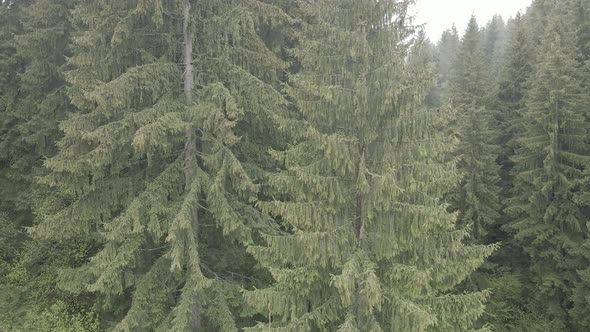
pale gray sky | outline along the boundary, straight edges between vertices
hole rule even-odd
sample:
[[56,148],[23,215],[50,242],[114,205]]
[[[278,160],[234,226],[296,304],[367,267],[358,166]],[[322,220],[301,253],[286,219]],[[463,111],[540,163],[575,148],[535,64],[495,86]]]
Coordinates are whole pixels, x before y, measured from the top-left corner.
[[493,17],[494,14],[501,14],[505,20],[514,15],[519,11],[524,11],[532,2],[532,0],[418,0],[411,11],[416,17],[415,23],[427,23],[426,28],[426,33],[432,42],[436,43],[444,30],[451,27],[454,22],[460,34],[462,35],[472,14],[476,16],[478,23],[482,26]]

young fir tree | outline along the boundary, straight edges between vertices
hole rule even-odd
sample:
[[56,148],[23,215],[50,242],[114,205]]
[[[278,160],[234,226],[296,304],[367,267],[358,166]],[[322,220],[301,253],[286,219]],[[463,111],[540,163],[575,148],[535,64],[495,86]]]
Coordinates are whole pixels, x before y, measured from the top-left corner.
[[59,154],[45,162],[51,173],[42,180],[59,191],[60,199],[54,198],[54,209],[46,213],[44,222],[32,229],[36,236],[67,241],[74,238],[91,240],[94,244],[88,251],[89,262],[62,274],[62,287],[76,294],[93,294],[105,328],[116,331],[179,331],[194,330],[237,331],[247,310],[239,293],[241,287],[258,282],[252,270],[253,262],[242,247],[252,242],[255,229],[272,227],[250,204],[258,192],[253,173],[238,157],[246,155],[239,143],[241,137],[249,141],[250,126],[259,125],[250,117],[268,118],[269,111],[283,108],[286,103],[276,89],[285,66],[258,34],[290,21],[278,8],[260,1],[132,1],[113,2],[83,1],[73,11],[73,19],[80,32],[75,38],[75,53],[67,63],[72,69],[66,73],[70,101],[78,110],[60,125],[65,137],[59,142]]
[[490,99],[489,88],[491,85],[489,74],[487,70],[484,50],[481,43],[482,37],[476,18],[472,16],[469,22],[459,47],[456,58],[453,64],[451,75],[451,95],[453,105],[458,108],[467,107],[471,105],[475,105],[480,107],[488,104]]
[[516,238],[530,257],[530,285],[534,308],[552,321],[552,331],[569,331],[586,330],[580,318],[588,315],[587,307],[574,309],[574,316],[568,316],[568,312],[572,307],[572,297],[581,299],[580,295],[574,293],[574,286],[584,274],[579,268],[588,265],[588,257],[583,255],[586,250],[581,244],[588,235],[588,230],[583,213],[589,203],[581,185],[586,181],[589,162],[587,108],[588,101],[580,74],[576,41],[576,32],[570,16],[566,15],[561,2],[553,12],[539,51],[538,59],[526,99],[525,131],[518,139],[519,146],[515,158],[515,195],[510,201],[509,211],[514,220],[511,226]]
[[481,35],[476,19],[472,16],[465,33],[454,65],[450,91],[453,104],[457,109],[457,130],[460,142],[456,151],[459,158],[459,170],[464,174],[457,190],[454,194],[453,202],[460,213],[459,219],[463,225],[469,225],[472,230],[472,239],[476,241],[482,241],[487,227],[497,221],[501,209],[499,199],[499,167],[496,162],[497,150],[494,144],[496,133],[492,130],[493,122],[490,112],[486,107],[490,99],[489,91],[491,86],[488,70],[485,64],[485,57],[481,44]]
[[284,128],[292,130],[293,141],[286,150],[272,152],[282,168],[269,179],[275,191],[274,200],[258,202],[259,207],[282,222],[282,233],[265,235],[266,245],[250,246],[250,251],[272,274],[275,282],[271,287],[246,292],[246,299],[267,319],[249,330],[278,331],[427,331],[468,330],[481,313],[487,292],[455,294],[450,290],[482,263],[493,247],[461,244],[468,231],[455,228],[456,215],[448,212],[440,197],[454,185],[458,177],[454,162],[442,161],[452,148],[436,126],[436,112],[418,111],[418,105],[432,77],[423,66],[408,66],[406,60],[413,30],[407,15],[409,1],[323,0],[300,4],[301,29],[297,47],[292,50],[301,70],[290,77],[289,93],[297,105],[297,112],[278,120]]
[[[521,271],[526,270],[526,263],[522,261],[523,257],[520,250],[515,246],[510,235],[506,233],[504,226],[510,222],[511,212],[507,200],[511,197],[513,192],[521,189],[514,185],[514,175],[512,171],[514,164],[512,159],[516,153],[515,151],[518,147],[517,139],[525,130],[525,98],[528,90],[529,80],[533,72],[533,68],[535,53],[528,37],[528,28],[525,17],[518,13],[513,22],[512,29],[503,62],[504,62],[498,85],[498,92],[494,104],[498,110],[495,114],[501,131],[497,141],[500,149],[498,159],[500,170],[503,204],[504,206],[502,228],[497,230],[504,245],[502,250],[496,255],[501,264],[510,266]],[[500,256],[504,256],[503,260]]]

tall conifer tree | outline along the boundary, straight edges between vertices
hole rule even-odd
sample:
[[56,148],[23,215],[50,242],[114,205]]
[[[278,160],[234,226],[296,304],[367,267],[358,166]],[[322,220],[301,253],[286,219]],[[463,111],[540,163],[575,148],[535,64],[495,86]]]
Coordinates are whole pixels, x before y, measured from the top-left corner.
[[[580,253],[582,241],[589,235],[582,212],[589,204],[580,187],[586,177],[584,170],[588,167],[588,126],[586,116],[587,98],[580,78],[576,34],[571,17],[565,13],[565,4],[559,3],[552,14],[539,50],[540,54],[526,100],[525,131],[518,140],[519,147],[514,158],[516,179],[515,184],[519,189],[510,202],[509,210],[515,219],[511,227],[515,232],[515,236],[530,257],[530,268],[533,304],[551,320],[553,330],[576,330],[577,320],[568,317],[568,311],[572,306],[573,286],[579,278],[576,270],[589,263]],[[585,315],[578,312],[579,317]]]
[[[73,32],[71,11],[77,0],[23,0],[17,1],[4,1],[0,6],[0,31],[0,64],[0,146],[0,205],[3,234],[0,252],[0,326],[7,331],[45,330],[82,331],[98,327],[97,322],[84,312],[92,307],[92,298],[80,298],[56,288],[57,274],[60,268],[84,261],[85,243],[77,240],[62,242],[32,238],[26,235],[25,227],[37,223],[36,217],[46,207],[41,203],[45,198],[49,203],[55,193],[36,182],[36,177],[48,173],[43,167],[43,160],[56,154],[55,141],[61,137],[58,124],[72,111],[66,93],[66,84],[63,73],[67,57],[71,56],[71,36]],[[4,252],[4,245],[10,248]]]
[[497,150],[494,144],[496,133],[492,131],[493,119],[487,106],[491,98],[490,91],[491,84],[488,70],[485,64],[485,57],[481,43],[482,38],[476,19],[472,17],[464,34],[454,67],[451,85],[451,93],[453,105],[457,108],[457,130],[460,142],[456,152],[459,157],[459,169],[463,173],[463,177],[453,199],[455,206],[460,212],[460,219],[463,224],[472,226],[472,239],[479,241],[483,240],[486,228],[497,220],[500,209],[499,194],[499,168],[496,162]]
[[38,1],[19,1],[10,4],[4,3],[1,10],[6,17],[2,18],[2,52],[7,57],[2,60],[2,76],[0,83],[0,177],[4,184],[0,190],[0,207],[17,219],[26,218],[30,224],[30,212],[33,199],[34,177],[43,174],[42,166],[43,158],[55,155],[55,142],[59,137],[58,123],[71,111],[65,92],[65,83],[62,73],[63,66],[70,53],[70,35],[72,31],[69,21],[69,11],[75,2],[70,0],[48,1]]
[[[576,19],[576,25],[578,29],[579,60],[581,67],[579,74],[581,75],[582,93],[590,90],[590,3],[587,1],[579,0],[572,3],[573,14]],[[574,291],[573,301],[574,305],[570,313],[577,326],[580,330],[585,330],[590,329],[590,316],[588,308],[590,308],[590,297],[586,294],[590,294],[590,263],[586,267],[578,270],[579,280]],[[583,217],[590,221],[590,194],[590,161],[587,161],[584,170],[584,180],[581,181],[580,195],[578,197],[578,203],[585,207],[582,209]],[[581,255],[585,258],[585,262],[590,262],[590,236],[586,236],[585,240],[581,247]],[[586,109],[585,115],[587,123],[590,123],[590,114],[586,105]],[[590,106],[590,98],[587,93],[583,103]],[[587,139],[585,143],[586,148],[590,146],[590,135],[587,135]],[[590,231],[590,223],[586,223],[586,229]]]
[[488,22],[482,32],[482,46],[483,46],[487,64],[492,78],[495,81],[500,71],[501,67],[502,56],[505,50],[507,30],[504,20],[501,15],[494,15],[492,19]]
[[451,294],[453,287],[479,266],[493,248],[484,246],[466,246],[461,243],[467,231],[455,227],[455,215],[448,212],[440,197],[454,185],[458,175],[453,162],[444,162],[442,156],[452,149],[436,126],[436,113],[418,110],[418,105],[432,77],[423,66],[408,66],[405,61],[413,32],[407,12],[408,1],[323,0],[301,3],[300,16],[302,26],[297,46],[293,51],[301,70],[290,78],[289,92],[297,106],[297,112],[280,120],[284,128],[293,128],[294,143],[285,150],[273,152],[282,169],[269,180],[275,192],[273,200],[259,202],[259,208],[281,220],[283,233],[265,235],[266,245],[250,247],[250,251],[270,270],[275,281],[272,287],[246,292],[246,299],[267,319],[250,330],[279,331],[335,330],[342,331],[386,331],[467,330],[482,311],[486,293]]
[[[17,73],[22,70],[22,62],[16,54],[16,50],[15,35],[22,32],[22,25],[20,19],[24,14],[20,6],[8,6],[8,3],[2,2],[0,5],[0,136],[3,142],[9,139],[12,134],[11,129],[14,119],[12,108],[18,87],[18,77]],[[0,144],[4,147],[0,151],[0,178],[3,184],[0,190],[0,210],[4,213],[12,212],[20,207],[14,202],[19,200],[15,192],[22,191],[22,182],[20,177],[18,177],[18,171],[12,167],[11,158],[12,151],[4,144]]]
[[460,36],[454,24],[451,28],[446,30],[442,33],[441,38],[437,44],[439,61],[438,62],[438,69],[439,77],[438,84],[441,96],[447,97],[449,93],[449,84],[451,77],[452,69],[455,63],[458,50],[460,46]]
[[527,90],[528,80],[532,73],[533,58],[535,53],[528,37],[528,31],[524,19],[519,13],[513,21],[511,36],[504,59],[504,65],[500,74],[499,89],[496,104],[498,108],[498,118],[502,133],[499,138],[498,144],[502,147],[502,152],[499,160],[502,167],[502,172],[505,185],[503,186],[506,190],[510,190],[508,183],[512,182],[509,177],[509,173],[513,166],[510,157],[514,155],[515,144],[514,139],[515,135],[522,132],[524,124],[522,118],[525,107],[525,97]]
[[285,66],[258,35],[268,27],[290,21],[278,8],[260,1],[83,1],[73,11],[75,23],[80,32],[75,38],[75,54],[68,62],[69,99],[78,111],[61,124],[65,136],[59,143],[59,153],[45,163],[51,172],[42,181],[60,191],[61,199],[33,231],[36,236],[65,241],[83,238],[93,242],[88,263],[62,274],[62,287],[77,294],[95,294],[102,319],[113,322],[113,331],[144,331],[151,330],[184,331],[192,329],[234,331],[238,329],[245,306],[239,293],[240,287],[252,285],[252,261],[242,247],[252,242],[255,229],[271,227],[268,218],[261,218],[251,204],[259,189],[253,180],[256,173],[239,160],[246,154],[239,144],[241,136],[249,145],[250,124],[262,126],[252,118],[266,119],[270,111],[284,107],[285,101],[276,89]]
[[503,65],[498,82],[498,93],[492,106],[497,110],[493,113],[499,130],[499,134],[495,143],[499,154],[497,159],[500,166],[500,196],[502,200],[502,207],[499,220],[490,228],[489,241],[501,241],[501,248],[490,258],[486,275],[493,295],[486,309],[486,319],[494,325],[494,329],[500,331],[515,329],[513,324],[524,316],[522,312],[527,312],[525,305],[527,301],[522,284],[527,270],[527,260],[526,256],[512,238],[512,234],[506,229],[506,225],[510,223],[510,214],[505,208],[507,198],[511,195],[514,190],[521,190],[513,185],[513,178],[511,171],[514,166],[512,160],[517,146],[516,139],[524,130],[525,95],[527,91],[528,79],[532,75],[533,52],[528,35],[528,30],[522,15],[518,14],[512,21],[510,25],[509,39],[502,61]]

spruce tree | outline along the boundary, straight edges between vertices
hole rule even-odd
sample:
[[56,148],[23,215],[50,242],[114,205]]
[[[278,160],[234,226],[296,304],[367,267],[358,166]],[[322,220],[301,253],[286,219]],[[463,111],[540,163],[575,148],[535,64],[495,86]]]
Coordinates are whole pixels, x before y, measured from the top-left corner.
[[459,132],[459,138],[460,142],[456,151],[459,155],[459,161],[458,166],[464,175],[459,185],[458,195],[456,203],[460,213],[459,221],[464,225],[469,225],[472,231],[471,236],[472,240],[482,243],[488,242],[487,236],[491,228],[495,227],[499,219],[501,208],[500,200],[499,173],[499,167],[496,163],[498,149],[494,141],[496,134],[490,127],[492,119],[484,107],[478,108],[474,104],[461,110],[466,113],[460,115]]
[[447,29],[442,33],[441,38],[437,44],[438,54],[439,58],[438,65],[438,71],[439,75],[438,84],[441,96],[448,96],[449,92],[449,84],[451,77],[452,69],[455,62],[460,43],[459,34],[454,24],[451,29]]
[[[570,17],[574,18],[574,22],[577,32],[578,58],[578,69],[577,73],[580,84],[579,90],[581,94],[581,105],[590,105],[590,97],[587,92],[590,88],[590,5],[587,1],[575,0],[569,4]],[[590,290],[590,238],[587,231],[590,230],[590,224],[586,221],[586,234],[585,239],[580,246],[578,254],[583,257],[582,266],[578,267],[577,272],[579,279],[576,283],[572,298],[573,306],[569,313],[572,321],[575,323],[575,327],[581,331],[590,329],[590,297],[588,297]],[[590,216],[590,195],[590,157],[584,162],[583,173],[579,188],[576,188],[576,204],[581,207],[581,212],[582,220],[589,220]],[[586,126],[587,133],[590,125],[590,113],[586,108],[584,112],[587,128]],[[586,141],[583,143],[586,148],[586,154],[590,154],[590,135],[586,135]]]
[[505,50],[506,38],[507,33],[506,24],[501,15],[494,15],[492,19],[488,22],[482,32],[482,44],[491,77],[495,80],[498,76],[500,69],[502,56]]
[[[0,132],[1,142],[7,140],[10,134],[14,116],[12,116],[12,105],[18,90],[18,77],[17,73],[22,70],[22,62],[16,55],[16,50],[15,35],[22,32],[22,25],[19,18],[24,14],[20,6],[10,6],[3,1],[0,5]],[[12,167],[11,156],[12,151],[3,144],[0,144],[4,147],[0,150],[0,178],[3,184],[0,189],[0,210],[3,213],[14,213],[20,204],[17,193],[23,191],[22,178],[18,176],[18,171]]]
[[539,56],[526,98],[525,131],[518,139],[519,148],[515,157],[515,192],[508,209],[514,220],[511,225],[514,235],[530,258],[531,292],[533,307],[551,320],[553,331],[577,330],[578,319],[587,315],[587,308],[577,312],[576,319],[568,317],[568,312],[572,307],[573,286],[579,281],[578,269],[589,261],[580,254],[584,251],[581,246],[588,233],[582,211],[587,207],[588,202],[581,190],[586,177],[585,170],[588,165],[588,126],[585,107],[587,103],[582,81],[580,77],[576,41],[576,33],[570,16],[566,15],[561,3],[556,5],[539,49]]
[[503,148],[499,160],[502,167],[502,171],[504,183],[503,188],[510,191],[511,178],[510,180],[509,175],[514,163],[509,158],[514,155],[515,144],[514,139],[515,135],[522,132],[524,124],[522,118],[525,106],[525,97],[528,85],[528,80],[532,73],[532,68],[534,55],[533,48],[528,38],[526,25],[524,19],[521,14],[518,14],[513,22],[511,35],[503,62],[505,62],[500,75],[498,94],[496,100],[496,104],[498,109],[497,117],[500,124],[502,133],[498,141],[499,145]]
[[292,50],[301,71],[290,76],[288,92],[298,108],[291,114],[277,119],[284,129],[290,129],[294,141],[284,150],[272,152],[281,169],[270,177],[275,199],[258,202],[260,209],[278,219],[282,225],[281,233],[264,235],[266,244],[248,248],[262,265],[268,267],[274,278],[273,286],[246,292],[246,298],[266,319],[249,330],[282,331],[336,330],[341,331],[433,331],[467,330],[482,312],[487,292],[456,294],[451,292],[454,286],[480,265],[493,247],[461,244],[468,231],[455,228],[456,215],[448,212],[440,197],[454,185],[458,177],[454,161],[444,161],[443,155],[451,150],[448,140],[437,126],[437,112],[419,111],[418,106],[432,77],[423,66],[411,66],[405,62],[413,32],[407,12],[408,1],[322,0],[303,3],[297,11],[301,26],[297,46]]
[[488,104],[490,99],[490,92],[491,80],[486,67],[485,56],[484,50],[481,43],[482,37],[476,18],[472,16],[461,41],[457,56],[453,64],[451,76],[451,94],[453,106],[458,108],[467,107],[471,105],[484,106]]
[[499,194],[499,167],[496,162],[497,150],[493,144],[497,133],[492,130],[493,122],[490,111],[486,106],[489,104],[491,83],[485,63],[485,58],[481,42],[481,35],[476,19],[472,17],[464,34],[454,67],[450,90],[453,105],[458,111],[456,129],[460,142],[456,153],[459,159],[459,168],[463,176],[458,188],[454,193],[452,200],[455,206],[459,210],[461,223],[472,227],[472,239],[476,241],[482,241],[488,227],[497,221],[500,209]]
[[514,155],[517,144],[515,138],[524,131],[524,122],[523,115],[525,108],[525,96],[528,86],[527,82],[532,72],[533,57],[534,53],[529,40],[527,27],[523,16],[519,13],[511,22],[510,26],[509,39],[502,61],[502,68],[498,82],[498,92],[492,104],[497,111],[493,113],[499,132],[496,142],[498,154],[497,160],[500,167],[500,194],[502,206],[499,219],[489,230],[488,240],[501,242],[501,248],[489,258],[487,281],[493,294],[486,309],[486,322],[492,323],[495,331],[507,331],[517,329],[514,324],[520,320],[525,324],[523,317],[528,317],[529,312],[525,306],[528,300],[523,287],[528,264],[526,256],[512,238],[512,234],[506,230],[506,225],[510,223],[510,214],[505,210],[506,200],[514,190],[521,190],[513,185],[513,178],[511,171],[514,165],[511,159]]
[[[56,152],[55,142],[60,136],[58,125],[71,110],[66,94],[65,81],[62,73],[67,57],[71,55],[71,10],[77,1],[65,0],[37,0],[33,1],[5,1],[0,5],[0,206],[2,236],[0,252],[0,327],[8,331],[48,330],[50,326],[65,326],[76,324],[78,332],[97,326],[92,318],[90,298],[78,298],[56,288],[57,274],[60,268],[79,263],[85,259],[82,253],[86,248],[84,243],[75,239],[66,243],[32,238],[26,235],[25,227],[37,223],[36,217],[44,207],[40,202],[46,199],[50,200],[54,193],[36,182],[36,178],[46,173],[43,164],[44,158],[53,156]],[[71,315],[84,320],[89,317],[87,324],[78,324],[69,319],[69,314],[75,311],[80,313]]]
[[561,2],[558,0],[535,0],[527,10],[525,18],[525,23],[529,30],[528,38],[530,43],[536,48],[540,47],[542,39],[545,35],[546,28],[548,27],[551,17],[555,12],[554,10],[555,4]]
[[6,17],[2,18],[2,52],[6,56],[1,60],[2,74],[0,82],[0,177],[4,185],[0,191],[0,208],[11,214],[12,218],[23,223],[30,223],[34,184],[34,177],[43,174],[42,166],[43,158],[55,155],[55,142],[59,137],[58,123],[69,113],[69,104],[65,96],[64,79],[61,73],[66,58],[69,54],[71,27],[69,23],[69,11],[75,2],[70,0],[50,1],[22,1],[1,4],[1,10]]
[[576,23],[578,30],[578,43],[581,55],[580,61],[588,61],[590,58],[590,2],[583,0],[573,0],[572,8],[573,14],[576,19]]
[[[428,39],[423,31],[419,31],[414,44],[409,51],[409,55],[407,60],[409,65],[418,68],[425,68],[432,72],[438,72],[439,57],[437,46]],[[425,96],[422,106],[433,109],[439,109],[444,105],[441,99],[440,82],[441,77],[439,75],[439,80],[430,89]]]
[[77,111],[60,125],[65,137],[58,143],[59,153],[45,162],[51,173],[41,180],[57,191],[52,210],[44,214],[45,220],[32,230],[35,236],[64,241],[84,239],[92,244],[88,250],[89,262],[61,273],[61,287],[76,294],[95,295],[100,318],[113,324],[104,327],[116,331],[185,331],[190,329],[236,331],[248,314],[239,290],[260,282],[254,275],[252,258],[245,253],[244,246],[255,240],[256,229],[273,228],[268,218],[264,218],[251,206],[260,188],[254,181],[256,170],[248,166],[248,147],[257,143],[250,140],[265,128],[259,123],[270,117],[270,111],[285,108],[285,100],[277,90],[285,66],[259,35],[273,27],[288,24],[289,18],[273,5],[258,1],[187,1],[83,1],[73,9],[73,20],[79,32],[75,37],[75,54],[69,59],[67,75],[69,100]]

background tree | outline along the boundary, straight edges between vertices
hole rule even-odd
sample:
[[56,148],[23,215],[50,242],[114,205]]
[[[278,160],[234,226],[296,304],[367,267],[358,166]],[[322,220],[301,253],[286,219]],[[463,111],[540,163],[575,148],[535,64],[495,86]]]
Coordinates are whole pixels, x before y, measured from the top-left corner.
[[[11,331],[45,331],[55,328],[61,328],[65,331],[94,331],[99,325],[93,316],[91,299],[78,298],[56,288],[58,270],[63,267],[78,264],[84,260],[85,243],[76,239],[67,243],[31,238],[25,233],[25,227],[33,225],[38,214],[45,209],[42,200],[50,201],[54,193],[36,182],[35,178],[48,172],[43,168],[43,159],[56,153],[55,143],[61,136],[58,125],[72,110],[67,97],[63,72],[67,57],[71,55],[71,10],[77,1],[64,0],[54,1],[39,0],[35,1],[6,1],[0,4],[0,67],[0,183],[0,214],[2,233],[0,256],[0,326]],[[41,316],[45,321],[34,324]]]
[[43,158],[55,154],[54,142],[59,138],[58,124],[68,113],[70,108],[65,95],[65,84],[61,69],[70,53],[69,38],[72,30],[69,21],[69,11],[75,1],[28,1],[4,2],[1,7],[3,17],[2,42],[3,66],[1,83],[2,87],[0,106],[2,112],[0,116],[0,155],[2,180],[5,184],[1,190],[0,208],[11,215],[17,222],[25,222],[30,219],[34,185],[33,177],[43,173],[42,164]]
[[509,177],[513,164],[510,159],[514,154],[515,143],[514,138],[517,134],[522,132],[524,124],[522,118],[525,107],[525,97],[528,86],[528,80],[532,73],[532,68],[535,53],[528,37],[528,31],[523,18],[519,13],[516,17],[513,22],[511,37],[503,60],[504,64],[500,77],[498,95],[496,99],[496,104],[498,108],[497,118],[501,126],[501,133],[498,143],[503,148],[499,161],[502,168],[503,189],[507,192],[503,195],[506,197],[512,181]]
[[518,14],[511,22],[508,33],[510,37],[501,63],[503,64],[498,81],[498,94],[491,103],[496,110],[493,114],[499,134],[495,143],[498,154],[497,161],[500,167],[499,173],[501,181],[499,182],[502,207],[499,218],[489,229],[488,240],[495,242],[502,242],[500,248],[491,256],[487,265],[486,280],[483,285],[491,289],[493,294],[486,308],[485,321],[491,323],[496,331],[521,330],[525,328],[517,326],[518,322],[522,321],[523,326],[532,326],[532,321],[543,321],[536,317],[525,323],[523,317],[528,311],[523,277],[527,272],[528,260],[526,256],[512,238],[512,234],[505,229],[506,225],[510,223],[511,216],[504,211],[506,201],[510,196],[512,191],[520,189],[514,186],[514,179],[511,171],[514,166],[512,160],[517,146],[516,139],[524,130],[525,97],[528,87],[528,80],[532,73],[532,66],[534,62],[534,53],[528,37],[528,28],[522,15]]
[[588,203],[585,199],[579,200],[580,183],[584,181],[584,169],[588,166],[587,125],[585,117],[585,95],[581,89],[583,84],[579,77],[577,59],[576,35],[570,16],[565,14],[562,4],[556,8],[541,44],[539,58],[526,100],[525,131],[518,140],[520,146],[514,159],[518,192],[510,202],[509,211],[517,217],[511,226],[517,239],[530,257],[531,294],[535,308],[551,319],[553,330],[576,330],[576,320],[567,317],[572,305],[571,301],[573,286],[578,279],[576,270],[588,262],[579,254],[580,246],[588,232],[581,211]]
[[502,63],[502,57],[505,51],[509,31],[504,20],[501,15],[495,14],[482,30],[482,44],[490,72],[491,78],[495,78],[498,77]]
[[486,107],[489,103],[491,82],[485,62],[485,57],[481,43],[482,38],[476,19],[472,16],[462,40],[460,48],[453,68],[450,94],[453,102],[453,106],[457,108],[457,132],[460,142],[455,153],[459,158],[459,169],[463,175],[462,179],[457,190],[453,195],[453,203],[460,213],[459,219],[462,225],[469,225],[472,230],[472,239],[481,243],[487,227],[497,221],[500,208],[499,198],[497,154],[497,148],[493,145],[497,132],[490,130],[494,125],[490,112]]
[[455,26],[453,24],[452,28],[446,30],[442,33],[441,38],[437,43],[438,55],[439,59],[438,64],[438,71],[439,75],[438,84],[440,96],[449,96],[449,83],[451,79],[452,68],[456,61],[457,52],[458,52],[460,44],[460,39],[459,34]]
[[[578,61],[581,66],[578,72],[581,77],[581,92],[584,97],[584,105],[590,104],[590,97],[583,92],[590,90],[590,4],[586,1],[574,1],[572,7],[572,13],[577,18],[575,20],[578,33],[578,40],[579,54]],[[578,275],[580,279],[574,291],[573,301],[574,305],[570,313],[577,326],[580,330],[590,329],[590,317],[587,310],[590,306],[590,299],[584,295],[590,292],[590,268],[585,267],[578,270]],[[581,182],[577,200],[579,204],[583,206],[582,211],[583,218],[589,221],[590,213],[588,206],[590,200],[587,193],[590,192],[589,180],[590,162],[586,162],[584,168],[584,178]],[[585,258],[585,262],[590,262],[590,241],[588,236],[580,247],[581,255]],[[588,124],[590,121],[590,114],[586,109],[585,115]],[[587,139],[584,143],[586,147],[590,146],[590,142]],[[586,230],[590,229],[590,225],[586,223]]]

